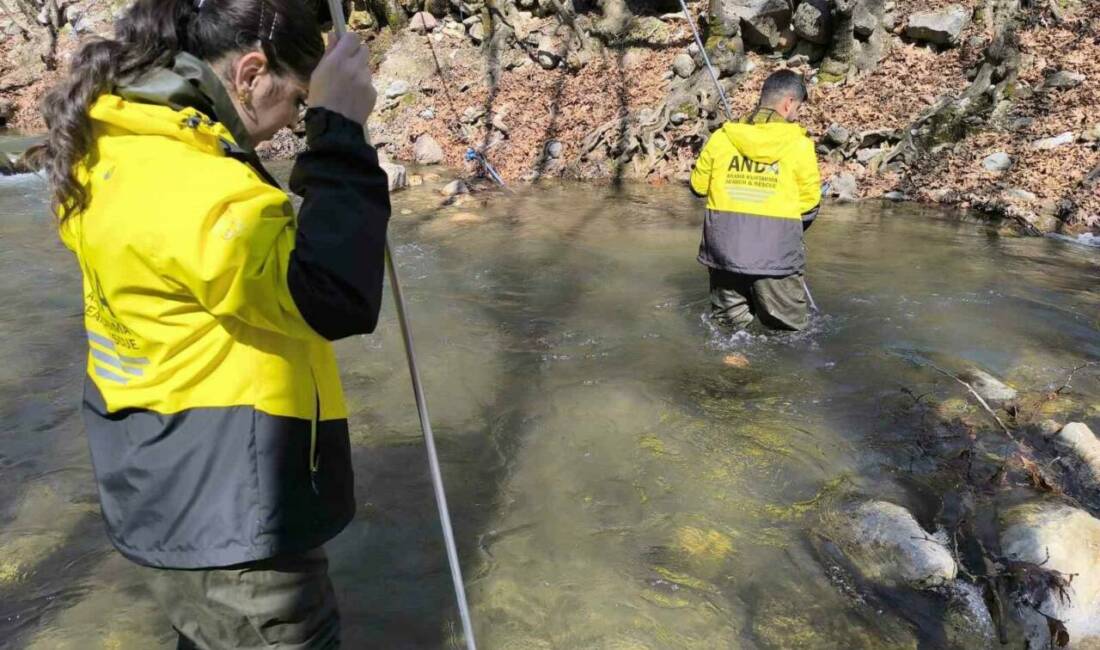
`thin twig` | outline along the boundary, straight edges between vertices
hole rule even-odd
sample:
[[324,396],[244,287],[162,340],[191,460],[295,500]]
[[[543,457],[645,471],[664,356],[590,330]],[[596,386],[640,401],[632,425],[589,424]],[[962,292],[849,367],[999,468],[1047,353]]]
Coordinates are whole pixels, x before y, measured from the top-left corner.
[[941,368],[933,363],[928,362],[927,365],[942,374],[954,380],[966,388],[970,393],[986,411],[998,424],[1009,439],[1015,442],[1016,440],[1008,428],[986,401],[971,385],[957,376]]
[[1075,367],[1071,370],[1063,385],[1055,391],[1055,395],[1061,395],[1064,391],[1069,389],[1071,383],[1077,372],[1086,368],[1097,365],[1100,362],[1094,361],[1090,361]]

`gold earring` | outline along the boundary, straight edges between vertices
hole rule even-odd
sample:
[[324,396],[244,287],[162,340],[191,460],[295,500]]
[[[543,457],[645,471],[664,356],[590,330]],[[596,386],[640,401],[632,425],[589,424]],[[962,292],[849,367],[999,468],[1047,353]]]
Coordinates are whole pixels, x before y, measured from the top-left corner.
[[237,94],[237,97],[242,106],[251,107],[252,95],[251,91],[240,89]]

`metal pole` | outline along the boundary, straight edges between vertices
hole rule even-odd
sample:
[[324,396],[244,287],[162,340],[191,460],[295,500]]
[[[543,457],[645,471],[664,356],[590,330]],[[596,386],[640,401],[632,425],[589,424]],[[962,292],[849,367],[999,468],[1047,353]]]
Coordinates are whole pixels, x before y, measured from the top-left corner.
[[[416,358],[411,329],[408,319],[407,310],[390,244],[387,239],[385,250],[386,263],[405,348],[416,405],[427,452],[430,472],[444,537],[447,556],[466,643],[467,650],[477,650],[455,542],[444,487],[426,401]],[[328,0],[335,33],[342,35],[347,31],[341,0]]]
[[728,99],[720,83],[716,73],[710,61],[704,45],[696,26],[695,21],[686,4],[685,0],[680,0],[681,7],[691,29],[696,43],[699,48],[707,70],[719,94],[724,110],[729,121],[733,121],[734,119]]

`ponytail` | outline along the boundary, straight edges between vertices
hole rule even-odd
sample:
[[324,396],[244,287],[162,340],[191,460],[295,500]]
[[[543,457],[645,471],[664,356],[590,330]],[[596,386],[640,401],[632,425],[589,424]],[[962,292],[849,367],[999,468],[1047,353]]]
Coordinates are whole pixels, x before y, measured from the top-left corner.
[[116,23],[114,39],[97,38],[81,46],[72,58],[68,76],[47,94],[41,108],[49,132],[45,143],[28,154],[30,162],[45,170],[51,185],[53,209],[62,222],[87,208],[89,190],[76,177],[76,166],[95,153],[90,107],[99,96],[113,91],[120,82],[132,79],[151,69],[170,66],[178,53],[187,52],[211,64],[229,55],[258,47],[264,51],[273,74],[293,74],[306,81],[322,56],[324,48],[319,27],[310,0],[137,0]]

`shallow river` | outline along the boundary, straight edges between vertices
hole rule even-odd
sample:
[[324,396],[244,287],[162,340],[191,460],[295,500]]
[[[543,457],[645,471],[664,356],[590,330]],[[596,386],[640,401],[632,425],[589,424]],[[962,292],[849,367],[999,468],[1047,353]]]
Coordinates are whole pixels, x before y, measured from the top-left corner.
[[[975,364],[1019,386],[1051,386],[1080,360],[1100,358],[1100,250],[1062,241],[1008,237],[931,210],[899,205],[828,206],[809,235],[810,285],[822,311],[807,334],[728,338],[705,323],[706,275],[695,259],[702,209],[683,188],[548,186],[472,207],[440,209],[431,184],[396,196],[392,234],[405,283],[480,645],[484,648],[916,648],[936,635],[900,601],[887,609],[868,602],[818,560],[811,538],[821,510],[842,494],[863,493],[920,502],[905,475],[919,457],[910,423],[893,412],[904,390],[958,396],[958,387],[904,359],[915,354]],[[84,349],[77,267],[50,230],[42,181],[25,176],[0,180],[0,590],[0,647],[46,649],[171,647],[167,623],[149,602],[136,571],[108,547],[78,416]],[[352,416],[359,508],[355,522],[328,546],[349,648],[446,648],[455,644],[457,619],[395,314],[388,302],[377,334],[338,344]],[[1085,380],[1077,387],[1095,405],[1079,415],[1095,425],[1100,413],[1100,387]],[[722,358],[735,352],[749,360],[748,368],[726,366]],[[473,224],[450,221],[460,210],[485,218]]]

